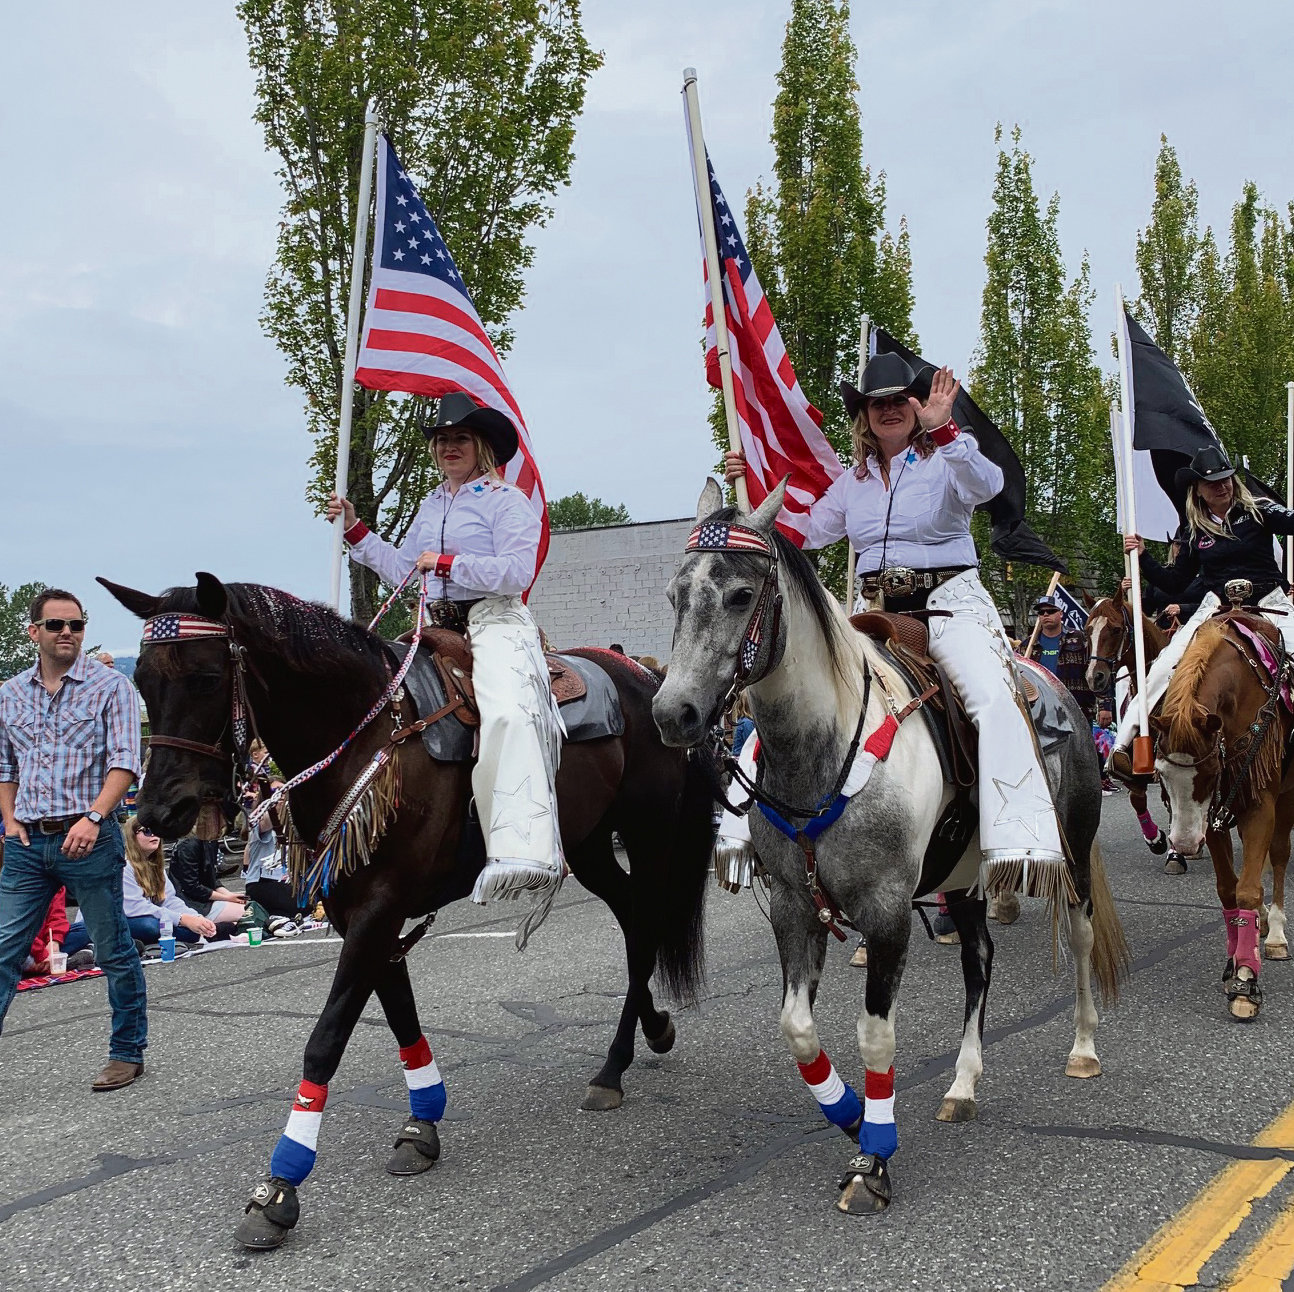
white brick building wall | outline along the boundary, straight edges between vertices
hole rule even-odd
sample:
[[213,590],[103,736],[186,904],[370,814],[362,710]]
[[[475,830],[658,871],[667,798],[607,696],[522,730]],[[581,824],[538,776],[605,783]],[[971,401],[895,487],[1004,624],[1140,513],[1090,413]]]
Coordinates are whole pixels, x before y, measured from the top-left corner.
[[605,646],[618,641],[629,655],[650,655],[665,663],[669,658],[674,619],[664,591],[681,558],[686,538],[695,521],[690,518],[553,532],[548,558],[528,603],[537,621],[554,647]]

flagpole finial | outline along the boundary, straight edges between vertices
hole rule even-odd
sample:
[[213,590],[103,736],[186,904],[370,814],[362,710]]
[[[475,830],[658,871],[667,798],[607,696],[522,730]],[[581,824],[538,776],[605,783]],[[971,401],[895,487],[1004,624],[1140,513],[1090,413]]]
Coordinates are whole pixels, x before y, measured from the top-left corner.
[[683,70],[683,76],[684,86],[697,81],[697,70],[693,67],[688,67]]
[[380,128],[383,124],[382,118],[376,100],[374,99],[369,101],[366,108],[365,121],[365,125],[373,124]]

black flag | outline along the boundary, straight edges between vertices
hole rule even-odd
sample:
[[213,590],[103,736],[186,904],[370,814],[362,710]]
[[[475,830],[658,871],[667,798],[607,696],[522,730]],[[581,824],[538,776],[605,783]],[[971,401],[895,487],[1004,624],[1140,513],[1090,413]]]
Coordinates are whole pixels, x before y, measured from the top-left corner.
[[[1005,560],[1031,564],[1069,574],[1068,567],[1032,529],[1025,519],[1026,482],[1022,466],[1009,442],[965,390],[960,389],[954,403],[953,416],[959,427],[973,433],[981,451],[1002,469],[1004,477],[1003,489],[993,499],[976,509],[988,512],[991,524],[991,545],[994,552]],[[934,367],[898,342],[883,329],[877,326],[872,332],[877,353],[898,353],[918,375],[916,393],[923,398],[927,398]]]
[[[1176,472],[1189,464],[1194,454],[1204,447],[1221,445],[1219,436],[1179,370],[1153,342],[1125,305],[1134,415],[1133,450],[1148,452],[1158,484],[1177,509],[1179,516],[1184,516],[1185,494],[1175,483]],[[1269,486],[1242,467],[1250,491],[1278,502],[1282,501]]]

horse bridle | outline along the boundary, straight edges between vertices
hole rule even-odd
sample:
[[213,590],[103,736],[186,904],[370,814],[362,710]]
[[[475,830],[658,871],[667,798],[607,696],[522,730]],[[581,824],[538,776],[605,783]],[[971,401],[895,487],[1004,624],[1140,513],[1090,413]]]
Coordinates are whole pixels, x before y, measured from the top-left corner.
[[725,713],[742,690],[766,677],[780,662],[784,646],[781,637],[782,596],[779,589],[777,552],[773,541],[749,526],[728,522],[709,520],[697,523],[689,535],[684,552],[711,552],[733,554],[751,554],[765,557],[769,564],[739,646],[733,679],[719,711]]
[[[150,749],[156,747],[172,748],[231,763],[235,769],[249,764],[249,733],[258,740],[259,735],[246,690],[246,651],[235,639],[231,624],[199,616],[172,612],[156,615],[144,620],[143,645],[164,644],[181,644],[188,641],[216,638],[227,638],[233,666],[233,692],[230,717],[216,744],[207,744],[169,735],[150,734],[148,741]],[[225,733],[232,729],[234,747],[232,752],[224,746]]]

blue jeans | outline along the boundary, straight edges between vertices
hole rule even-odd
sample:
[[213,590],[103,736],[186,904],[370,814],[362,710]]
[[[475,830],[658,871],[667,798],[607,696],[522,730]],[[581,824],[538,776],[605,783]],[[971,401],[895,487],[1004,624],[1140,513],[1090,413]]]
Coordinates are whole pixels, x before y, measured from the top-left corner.
[[[160,934],[160,922],[156,916],[128,916],[127,921],[131,938],[149,944],[158,942]],[[81,918],[70,925],[62,947],[67,954],[72,955],[90,945],[92,940],[87,927]],[[195,943],[199,940],[199,935],[186,927],[176,924],[173,928],[174,935],[180,942]]]
[[42,926],[50,902],[60,885],[75,899],[96,950],[96,961],[105,974],[113,1019],[109,1058],[131,1063],[141,1063],[147,1042],[146,996],[143,971],[129,931],[123,907],[122,871],[125,863],[123,837],[116,819],[110,816],[103,821],[96,844],[84,858],[69,858],[60,851],[66,834],[32,834],[25,848],[17,838],[6,838],[3,868],[0,872],[0,1028],[14,996],[20,968]]

